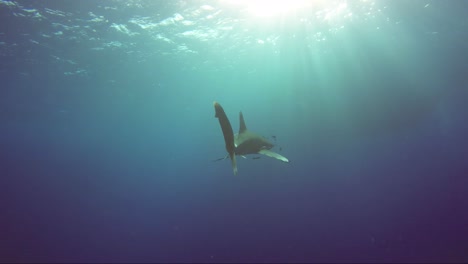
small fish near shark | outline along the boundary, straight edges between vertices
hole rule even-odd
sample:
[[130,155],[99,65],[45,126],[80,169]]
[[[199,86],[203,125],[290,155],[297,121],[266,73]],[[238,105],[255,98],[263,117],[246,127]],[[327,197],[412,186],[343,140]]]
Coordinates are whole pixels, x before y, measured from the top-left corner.
[[215,117],[218,118],[224,137],[226,150],[231,160],[232,169],[235,176],[237,173],[236,155],[261,154],[277,159],[284,162],[290,162],[287,158],[270,150],[274,145],[265,138],[247,129],[242,112],[239,113],[240,126],[238,134],[234,134],[232,127],[221,105],[215,101],[214,103],[215,113]]

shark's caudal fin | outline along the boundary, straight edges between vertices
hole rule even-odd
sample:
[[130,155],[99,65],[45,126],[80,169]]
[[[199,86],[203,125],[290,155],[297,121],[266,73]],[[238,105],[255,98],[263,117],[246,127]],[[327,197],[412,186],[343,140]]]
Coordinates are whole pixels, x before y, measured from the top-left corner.
[[215,101],[214,103],[215,113],[215,117],[218,118],[223,134],[225,141],[225,145],[226,149],[229,154],[231,161],[233,172],[235,176],[237,173],[237,169],[235,153],[234,137],[234,133],[233,132],[232,127],[223,109],[220,104]]
[[247,130],[244,119],[242,112],[239,112],[239,119],[240,123],[239,134],[240,134],[246,131]]
[[285,157],[281,155],[270,150],[264,149],[263,149],[258,152],[260,154],[261,154],[274,158],[275,158],[281,161],[285,162],[289,162],[289,160]]

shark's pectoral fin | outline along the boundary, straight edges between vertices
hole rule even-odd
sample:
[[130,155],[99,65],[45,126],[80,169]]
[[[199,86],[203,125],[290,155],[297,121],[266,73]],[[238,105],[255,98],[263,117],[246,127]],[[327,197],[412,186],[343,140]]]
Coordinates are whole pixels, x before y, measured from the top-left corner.
[[289,162],[289,160],[285,157],[279,154],[272,151],[265,149],[263,149],[258,152],[260,154],[261,154],[277,159],[284,162]]
[[225,146],[231,160],[233,172],[235,176],[237,173],[237,169],[235,153],[234,137],[234,133],[233,132],[232,127],[226,115],[224,110],[220,104],[215,101],[214,103],[215,113],[215,117],[218,118],[219,123],[221,127],[225,141]]
[[233,173],[235,175],[237,175],[237,166],[235,154],[231,155],[230,155],[232,167]]

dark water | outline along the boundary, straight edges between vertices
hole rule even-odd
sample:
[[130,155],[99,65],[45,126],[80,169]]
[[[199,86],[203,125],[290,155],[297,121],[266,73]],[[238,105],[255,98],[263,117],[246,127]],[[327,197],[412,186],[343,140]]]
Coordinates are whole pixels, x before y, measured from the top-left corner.
[[[468,262],[468,146],[467,75],[468,1],[307,1],[294,10],[293,1],[273,13],[245,3],[237,5],[228,1],[0,1],[0,262]],[[213,101],[221,102],[236,132],[239,127],[237,116],[242,109],[248,128],[263,135],[276,144],[274,150],[290,159],[290,164],[257,154],[238,158],[239,173],[234,177],[228,160],[211,161],[226,155],[223,138],[213,107]]]

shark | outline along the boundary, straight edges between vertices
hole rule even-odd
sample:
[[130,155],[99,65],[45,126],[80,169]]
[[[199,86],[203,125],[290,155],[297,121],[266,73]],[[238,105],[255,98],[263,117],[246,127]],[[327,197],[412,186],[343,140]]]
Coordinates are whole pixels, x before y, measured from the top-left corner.
[[213,104],[215,109],[215,116],[218,120],[222,131],[225,142],[225,148],[230,158],[233,172],[235,176],[238,170],[237,169],[236,155],[244,156],[250,154],[260,154],[277,159],[283,162],[290,162],[287,158],[271,150],[274,145],[264,137],[259,135],[258,134],[247,129],[242,112],[239,113],[239,122],[240,124],[238,133],[234,134],[231,124],[224,110],[220,104],[216,100]]

